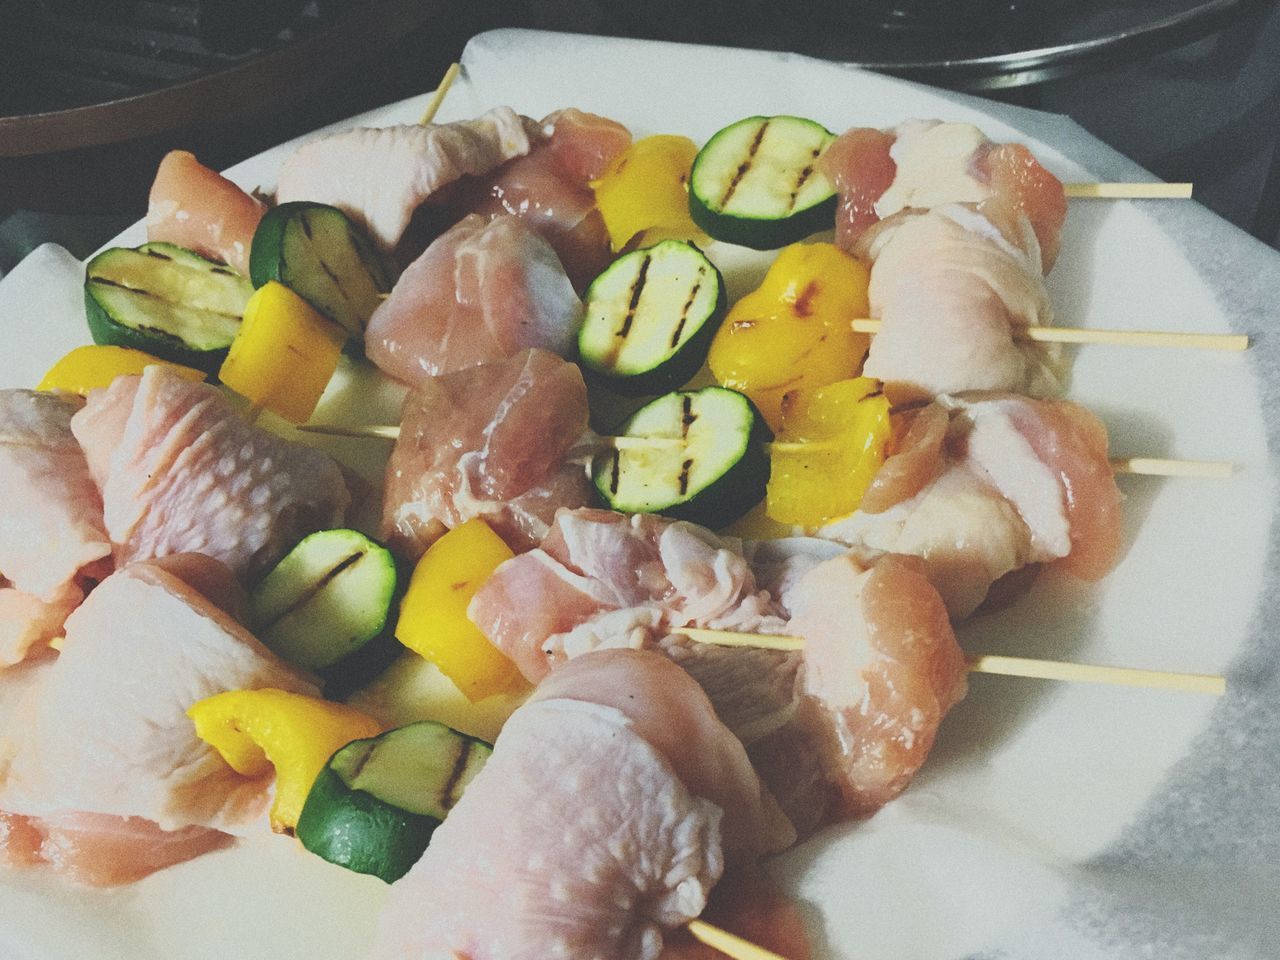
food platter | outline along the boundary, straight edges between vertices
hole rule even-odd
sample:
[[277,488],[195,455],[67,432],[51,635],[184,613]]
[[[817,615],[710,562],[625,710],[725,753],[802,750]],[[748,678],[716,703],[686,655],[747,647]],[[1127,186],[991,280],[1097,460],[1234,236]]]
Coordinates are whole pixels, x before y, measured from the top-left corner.
[[[1256,357],[1085,347],[1076,356],[1069,395],[1099,413],[1111,430],[1112,452],[1229,460],[1240,466],[1230,481],[1126,480],[1126,552],[1119,567],[1097,587],[1046,576],[1011,608],[967,622],[960,635],[968,650],[1225,674],[1242,681],[1223,703],[1183,694],[979,678],[945,725],[930,761],[911,790],[869,821],[829,829],[773,863],[772,871],[805,904],[819,957],[1131,956],[1135,941],[1192,945],[1167,897],[1170,881],[1190,897],[1198,889],[1192,853],[1214,836],[1242,840],[1255,826],[1237,818],[1214,832],[1179,815],[1178,804],[1239,814],[1224,784],[1204,777],[1206,746],[1240,734],[1236,718],[1255,692],[1236,665],[1258,650],[1274,494],[1263,362]],[[1146,175],[1062,118],[987,104],[898,81],[780,55],[500,30],[474,39],[439,119],[461,119],[502,103],[536,117],[568,104],[618,119],[636,134],[682,133],[700,142],[735,117],[775,113],[807,115],[838,131],[854,124],[885,127],[915,116],[972,121],[994,139],[1023,141],[1063,180],[1144,179]],[[104,893],[63,888],[53,877],[0,873],[0,955],[7,958],[297,956],[317,958],[361,956],[386,890],[378,881],[337,870],[264,833],[263,837],[155,875],[132,887]],[[1201,210],[1170,211],[1151,204],[1076,202],[1070,212],[1050,290],[1062,324],[1215,332],[1259,328],[1262,319],[1245,317],[1280,271],[1275,259]],[[87,335],[74,309],[31,319],[0,290],[0,328],[11,345],[0,358],[0,386],[20,386]],[[315,419],[394,423],[397,393],[344,366]],[[713,247],[733,298],[755,284],[769,257]],[[228,171],[241,186],[271,189],[288,143]],[[326,439],[330,450],[375,480],[385,450],[368,442]],[[414,122],[426,98],[415,98],[339,125]],[[1205,257],[1209,232],[1232,254],[1230,267],[1214,270]],[[1119,856],[1139,864],[1120,883],[1105,866]],[[1265,929],[1245,926],[1223,942],[1244,946]],[[1239,791],[1266,782],[1262,766],[1233,785]],[[146,239],[140,223],[112,243],[134,245]],[[1255,293],[1251,300],[1242,265],[1256,262]],[[1244,872],[1214,882],[1244,886]]]

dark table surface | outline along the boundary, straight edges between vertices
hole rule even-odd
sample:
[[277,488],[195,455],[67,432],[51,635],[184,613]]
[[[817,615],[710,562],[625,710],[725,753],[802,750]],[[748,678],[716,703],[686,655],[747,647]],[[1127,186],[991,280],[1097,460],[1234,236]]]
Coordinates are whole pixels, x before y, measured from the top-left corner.
[[[1275,145],[1280,134],[1280,18],[1274,0],[1132,0],[1118,3],[1089,0],[655,0],[637,4],[612,0],[477,0],[438,4],[438,15],[290,102],[239,116],[222,111],[113,145],[6,159],[0,149],[0,273],[40,242],[52,239],[82,257],[144,213],[146,189],[158,158],[173,147],[192,149],[212,166],[225,167],[282,140],[368,108],[428,89],[473,33],[499,26],[521,26],[785,50],[862,65],[924,82],[1069,114],[1092,132],[1166,179],[1196,181],[1198,200],[1271,243],[1280,240],[1280,166]],[[35,103],[22,88],[0,84],[0,114],[18,115]],[[80,0],[29,0],[47,4]]]

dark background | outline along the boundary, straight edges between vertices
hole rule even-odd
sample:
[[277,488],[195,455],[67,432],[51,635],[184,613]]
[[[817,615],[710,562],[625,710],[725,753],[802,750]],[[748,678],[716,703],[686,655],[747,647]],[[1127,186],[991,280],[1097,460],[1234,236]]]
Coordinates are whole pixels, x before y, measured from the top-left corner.
[[[1052,0],[413,0],[212,0],[0,0],[0,119],[0,162],[0,275],[40,242],[54,240],[82,257],[143,214],[154,165],[169,148],[193,149],[211,167],[223,168],[280,141],[365,109],[431,88],[473,34],[496,27],[517,26],[786,50],[875,66],[889,73],[1064,114],[1165,179],[1195,181],[1197,200],[1269,243],[1280,244],[1280,10],[1270,0],[1156,0],[1124,3]],[[155,130],[77,149],[39,149],[18,122],[35,115],[163,91],[234,69],[248,70],[241,89],[198,94],[196,108],[155,107]],[[341,41],[299,67],[264,74],[270,60],[309,39],[335,36]],[[93,127],[82,113],[62,124],[73,135]]]

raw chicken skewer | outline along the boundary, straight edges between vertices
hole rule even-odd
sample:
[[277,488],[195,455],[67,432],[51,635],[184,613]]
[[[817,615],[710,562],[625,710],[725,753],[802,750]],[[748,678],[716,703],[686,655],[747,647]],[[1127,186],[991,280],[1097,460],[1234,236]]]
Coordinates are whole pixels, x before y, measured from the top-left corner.
[[[1159,182],[1082,182],[1080,183],[1063,183],[1063,192],[1068,198],[1087,199],[1191,199],[1194,185],[1189,182],[1166,183]],[[418,124],[426,125],[432,122],[452,84],[460,73],[460,64],[454,61],[443,76],[424,112]]]
[[[1128,457],[1111,460],[1115,474],[1180,477],[1198,477],[1220,479],[1231,477],[1234,468],[1232,463],[1223,461],[1138,457]],[[303,424],[296,428],[303,432],[345,437],[394,440],[399,438],[401,429],[399,425],[373,425]],[[620,448],[671,445],[677,445],[686,442],[679,438],[651,437],[598,437],[600,444]],[[798,442],[771,443],[773,447],[791,449],[804,445]]]
[[[1248,347],[1247,337],[1163,335],[1157,331],[1055,329],[1044,279],[1055,263],[1067,208],[1065,187],[1020,143],[994,143],[972,124],[912,119],[890,130],[852,128],[832,143],[817,164],[837,188],[836,245],[871,266],[868,319],[854,320],[856,332],[875,333],[863,371],[883,381],[890,400],[903,401],[983,389],[1050,397],[1060,395],[1065,368],[1055,343],[1088,343],[1238,350]],[[1116,185],[1089,185],[1094,196],[1114,194]],[[918,346],[931,344],[927,360]]]
[[[968,659],[969,672],[1067,681],[1156,688],[1223,695],[1226,688],[1225,679],[1220,676],[1104,666],[1038,659],[989,655],[978,655]],[[740,646],[788,651],[804,650],[805,638],[786,635],[770,635],[701,628],[680,628],[677,632],[699,642],[725,646]]]
[[[1044,342],[1087,343],[1094,342],[1121,345],[1214,349],[1239,351],[1248,348],[1248,337],[1239,335],[1195,334],[1176,334],[1157,331],[1128,331],[1074,328],[1052,328],[1032,327],[1024,332],[1028,339]],[[1064,194],[1071,197],[1116,198],[1190,198],[1192,185],[1188,183],[1167,184],[1161,183],[1080,183],[1064,185]],[[420,123],[425,125],[431,122],[459,71],[459,65],[455,62],[445,74]],[[874,333],[879,330],[879,320],[857,319],[852,322],[857,332]]]
[[[1023,338],[1036,342],[1078,344],[1095,344],[1158,348],[1197,349],[1237,352],[1246,350],[1250,344],[1249,335],[1239,334],[1186,333],[1162,331],[1067,327],[1030,326],[1019,332]],[[880,331],[882,321],[869,318],[861,318],[850,321],[854,331],[874,335]],[[388,298],[390,293],[379,294],[382,299]]]
[[[693,525],[650,516],[628,517],[594,510],[561,511],[541,547],[503,563],[474,597],[467,614],[491,642],[509,656],[531,682],[543,682],[594,649],[621,645],[664,652],[703,686],[722,721],[745,743],[755,767],[803,837],[824,820],[834,785],[849,811],[866,816],[902,790],[928,754],[931,731],[963,693],[968,664],[954,638],[943,599],[913,558],[887,556],[867,565],[829,543],[793,541],[757,554],[753,570],[735,545]],[[824,717],[858,705],[859,749],[838,752],[852,767],[819,749],[810,755],[827,758],[810,770],[797,759],[811,746],[847,743],[843,735],[831,738]],[[798,670],[808,677],[805,689],[820,700],[796,713],[793,682]],[[884,752],[875,747],[879,732],[901,728],[904,735],[884,734],[896,746]],[[814,638],[802,657],[796,657],[797,637]],[[1051,675],[1087,668],[1050,664]],[[874,693],[865,711],[859,683]],[[726,637],[739,650],[715,652]],[[894,719],[868,723],[868,713]],[[898,759],[880,764],[880,755]]]

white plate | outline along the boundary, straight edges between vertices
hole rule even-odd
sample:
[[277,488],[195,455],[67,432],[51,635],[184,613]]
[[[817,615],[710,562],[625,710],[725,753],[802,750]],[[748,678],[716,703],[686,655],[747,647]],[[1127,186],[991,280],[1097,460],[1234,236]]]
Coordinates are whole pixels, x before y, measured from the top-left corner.
[[[1187,767],[1205,758],[1204,746],[1242,736],[1248,684],[1221,704],[1200,696],[977,677],[969,697],[948,719],[930,762],[909,793],[868,822],[831,829],[776,862],[774,872],[808,905],[819,958],[950,958],[970,955],[1128,957],[1159,944],[1164,956],[1255,956],[1274,914],[1245,908],[1266,895],[1246,879],[1266,867],[1200,878],[1194,864],[1214,861],[1206,839],[1274,851],[1276,830],[1231,799],[1242,791],[1274,806],[1265,766],[1240,765],[1232,789]],[[1111,427],[1113,452],[1233,460],[1241,469],[1230,481],[1127,479],[1127,549],[1118,570],[1096,588],[1047,575],[1013,609],[965,624],[962,637],[970,649],[1200,672],[1226,672],[1262,635],[1250,626],[1259,615],[1274,496],[1257,357],[1085,347],[1077,354],[1070,396],[1097,411]],[[990,104],[794,56],[501,30],[473,39],[440,119],[460,119],[502,102],[535,117],[570,104],[617,118],[639,134],[679,132],[700,140],[740,116],[786,112],[813,117],[833,129],[890,125],[915,116],[974,121],[996,140],[1021,140],[1064,180],[1144,178],[1143,172],[1059,117]],[[0,958],[130,960],[250,957],[325,960],[361,956],[385,891],[381,883],[330,867],[283,838],[266,838],[158,874],[132,887],[108,892],[69,890],[34,873],[0,873]],[[1051,288],[1062,324],[1226,332],[1265,302],[1266,288],[1280,277],[1279,259],[1192,205],[1073,202]],[[0,385],[20,384],[87,335],[75,310],[0,313],[8,347],[0,356]],[[271,187],[290,143],[233,167],[229,174],[245,187]],[[417,120],[425,98],[416,98],[355,119],[368,125]],[[1255,712],[1252,749],[1280,756],[1275,724]],[[393,394],[359,413],[366,421],[392,415]],[[346,398],[326,397],[334,415],[351,412]],[[139,224],[116,241],[132,245],[145,239]],[[355,442],[333,448],[347,459],[368,446]],[[1192,263],[1216,253],[1223,259],[1212,271]],[[374,477],[377,457],[361,464]]]

